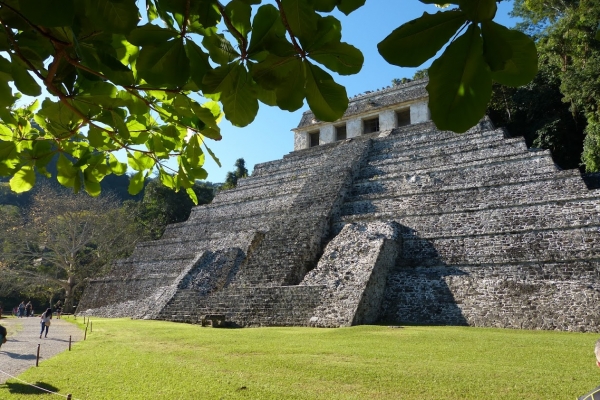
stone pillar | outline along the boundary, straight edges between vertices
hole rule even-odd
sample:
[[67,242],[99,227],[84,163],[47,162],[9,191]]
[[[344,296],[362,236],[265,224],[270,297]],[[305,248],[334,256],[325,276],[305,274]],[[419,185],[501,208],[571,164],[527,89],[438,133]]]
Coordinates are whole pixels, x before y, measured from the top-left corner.
[[309,140],[309,136],[308,132],[304,131],[296,131],[294,134],[294,151],[305,149],[309,148],[310,144]]
[[427,101],[417,103],[410,105],[410,110],[411,124],[423,122],[431,120],[430,112],[429,110]]
[[319,144],[332,143],[336,141],[336,127],[331,124],[332,125],[327,125],[321,128],[320,131],[320,137]]
[[389,130],[393,129],[397,127],[397,116],[395,110],[384,110],[379,115],[379,131]]
[[362,120],[360,118],[356,119],[348,120],[346,125],[347,131],[347,138],[350,138],[360,136],[363,132],[363,127]]

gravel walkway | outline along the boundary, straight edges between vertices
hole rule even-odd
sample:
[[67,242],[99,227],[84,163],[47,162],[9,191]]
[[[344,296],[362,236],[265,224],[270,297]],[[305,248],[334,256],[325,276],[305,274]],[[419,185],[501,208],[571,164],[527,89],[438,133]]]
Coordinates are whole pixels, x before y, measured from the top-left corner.
[[[7,342],[0,349],[0,370],[15,376],[25,371],[31,367],[35,367],[37,347],[40,343],[40,362],[68,349],[69,336],[72,336],[72,342],[83,340],[83,331],[74,325],[63,319],[52,319],[47,338],[39,339],[40,325],[40,317],[36,316],[27,318],[12,318],[2,319],[0,324],[7,328],[8,332]],[[9,377],[0,371],[0,384],[4,383]]]

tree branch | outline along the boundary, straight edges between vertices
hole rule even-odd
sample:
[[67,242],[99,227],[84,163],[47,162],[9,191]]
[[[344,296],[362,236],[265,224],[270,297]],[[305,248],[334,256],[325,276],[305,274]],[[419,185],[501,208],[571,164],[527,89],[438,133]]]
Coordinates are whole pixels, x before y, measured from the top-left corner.
[[228,28],[236,38],[241,49],[241,54],[240,58],[243,60],[247,60],[247,50],[248,44],[247,40],[242,33],[237,30],[233,25],[229,17],[225,11],[225,7],[218,1],[216,3],[219,10],[223,18],[225,23]]
[[284,26],[286,30],[290,36],[291,41],[297,53],[304,59],[306,58],[306,52],[302,48],[297,41],[295,36],[287,20],[287,18],[282,6],[281,0],[275,0],[277,4],[281,17]]

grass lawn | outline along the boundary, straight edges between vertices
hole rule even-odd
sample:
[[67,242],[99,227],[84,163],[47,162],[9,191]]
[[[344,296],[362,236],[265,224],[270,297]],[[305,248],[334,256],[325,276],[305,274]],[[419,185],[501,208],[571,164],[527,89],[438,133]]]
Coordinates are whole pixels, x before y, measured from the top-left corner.
[[[406,327],[364,326],[336,329],[286,328],[216,329],[175,323],[121,319],[93,319],[93,330],[86,341],[75,344],[73,350],[41,363],[20,376],[24,381],[51,385],[63,394],[72,393],[74,399],[374,399],[573,399],[600,384],[600,371],[594,364],[593,345],[598,335],[592,334],[455,327]],[[54,395],[37,395],[25,390],[14,380],[0,386],[0,399],[60,398]]]

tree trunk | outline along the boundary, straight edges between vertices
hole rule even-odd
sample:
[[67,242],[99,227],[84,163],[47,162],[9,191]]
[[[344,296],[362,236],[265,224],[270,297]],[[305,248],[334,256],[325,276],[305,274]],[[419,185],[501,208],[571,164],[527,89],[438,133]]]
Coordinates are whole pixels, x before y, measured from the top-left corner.
[[70,314],[74,312],[73,301],[73,294],[74,288],[76,284],[75,279],[71,276],[69,276],[67,280],[67,286],[65,289],[65,299],[63,308],[63,312],[68,313]]

